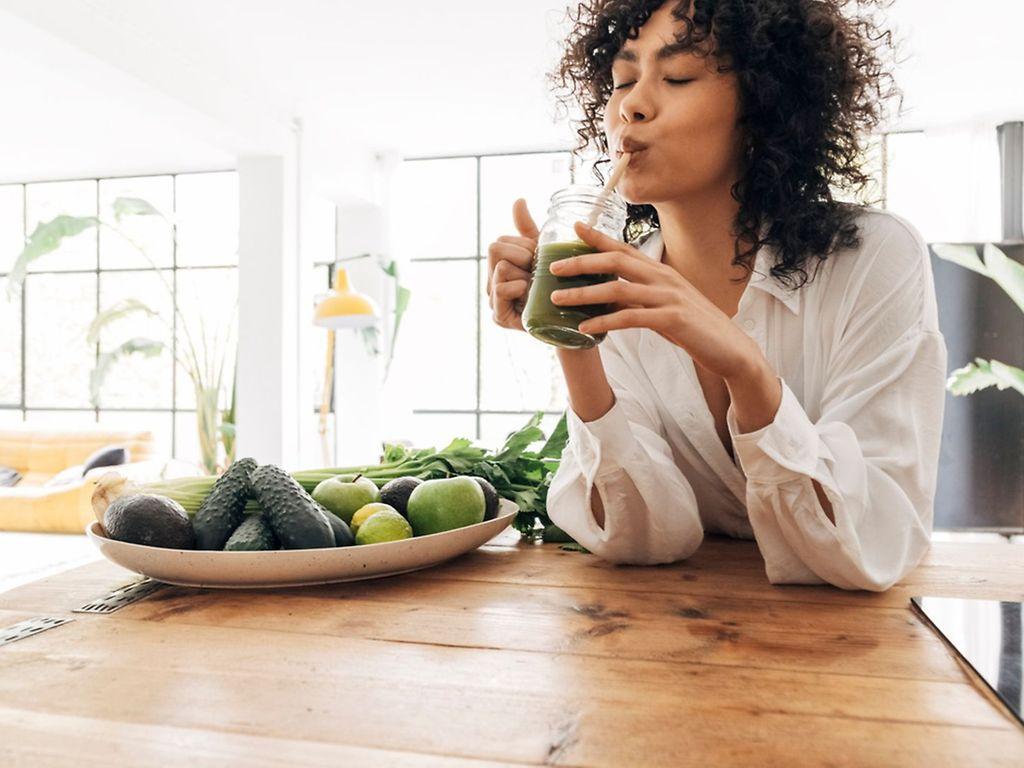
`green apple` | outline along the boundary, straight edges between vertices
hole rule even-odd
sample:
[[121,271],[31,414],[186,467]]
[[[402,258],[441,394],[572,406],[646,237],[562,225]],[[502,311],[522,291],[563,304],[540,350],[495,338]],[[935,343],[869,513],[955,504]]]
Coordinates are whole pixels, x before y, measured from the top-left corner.
[[356,544],[360,545],[380,543],[408,539],[413,537],[413,531],[408,521],[397,511],[392,508],[376,511],[363,521],[356,535]]
[[429,480],[416,487],[410,496],[407,507],[408,517],[416,537],[450,530],[482,522],[484,518],[486,503],[483,490],[474,478],[467,476]]
[[359,526],[371,516],[379,511],[386,510],[397,512],[395,508],[388,504],[379,502],[373,502],[360,507],[353,515],[350,524],[353,534],[357,534]]
[[353,514],[361,507],[374,502],[379,498],[379,492],[374,484],[365,478],[361,478],[355,482],[343,482],[335,478],[328,478],[317,485],[312,494],[313,499],[347,523],[351,521]]

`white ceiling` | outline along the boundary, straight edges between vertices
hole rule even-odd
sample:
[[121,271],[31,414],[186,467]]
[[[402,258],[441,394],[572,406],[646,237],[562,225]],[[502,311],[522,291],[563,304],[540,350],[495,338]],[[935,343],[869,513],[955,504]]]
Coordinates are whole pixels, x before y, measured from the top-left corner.
[[[233,165],[237,153],[281,151],[293,117],[303,121],[305,152],[315,173],[333,187],[355,156],[390,149],[408,155],[566,146],[574,139],[564,120],[559,120],[543,77],[557,58],[562,31],[563,0],[450,0],[446,3],[301,0],[0,0],[0,104],[18,119],[0,121],[0,180]],[[1024,4],[1014,0],[977,0],[969,5],[929,0],[898,0],[890,16],[905,44],[900,80],[908,99],[896,126],[913,128],[968,120],[1024,118],[1024,47],[1017,42],[1024,23]]]

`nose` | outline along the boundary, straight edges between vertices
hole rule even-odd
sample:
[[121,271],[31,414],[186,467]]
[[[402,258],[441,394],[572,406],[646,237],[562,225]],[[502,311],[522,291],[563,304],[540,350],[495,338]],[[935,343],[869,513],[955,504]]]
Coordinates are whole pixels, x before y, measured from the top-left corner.
[[619,108],[620,119],[625,123],[629,123],[649,121],[654,113],[654,106],[647,89],[646,79],[642,78],[634,83],[620,103]]

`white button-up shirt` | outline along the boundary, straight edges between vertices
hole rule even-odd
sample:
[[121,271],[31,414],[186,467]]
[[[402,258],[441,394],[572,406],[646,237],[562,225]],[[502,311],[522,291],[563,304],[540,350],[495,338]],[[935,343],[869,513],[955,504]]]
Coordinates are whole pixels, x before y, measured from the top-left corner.
[[[915,229],[893,214],[865,207],[858,217],[861,246],[833,253],[814,276],[815,257],[807,266],[813,280],[794,292],[768,275],[774,254],[761,248],[733,321],[757,342],[782,383],[782,402],[772,422],[756,432],[740,433],[731,405],[726,416],[737,463],[730,458],[717,433],[689,354],[649,329],[612,330],[598,349],[617,402],[604,416],[586,423],[567,407],[568,442],[546,498],[550,518],[594,554],[617,563],[655,564],[685,559],[699,547],[704,531],[756,539],[771,583],[830,583],[844,589],[886,590],[912,569],[929,547],[945,397],[947,350],[939,325],[928,249]],[[658,231],[639,247],[649,258],[661,260],[664,246]],[[599,491],[606,514],[603,529],[590,512],[593,488]],[[832,505],[835,524],[826,517],[811,481],[817,480]]]

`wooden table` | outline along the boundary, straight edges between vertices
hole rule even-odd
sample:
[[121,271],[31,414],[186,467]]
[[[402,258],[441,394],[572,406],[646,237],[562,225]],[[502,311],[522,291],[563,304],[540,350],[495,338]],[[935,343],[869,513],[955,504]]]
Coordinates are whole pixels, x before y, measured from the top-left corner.
[[1020,600],[1024,591],[1024,547],[990,544],[936,544],[920,569],[885,594],[853,593],[826,587],[770,586],[755,544],[711,537],[689,562],[653,568],[611,566],[590,555],[522,544],[509,531],[485,547],[439,568],[376,581],[276,591],[219,591],[170,587],[107,616],[69,612],[133,576],[106,561],[91,564],[0,595],[0,627],[40,615],[75,617],[73,622],[0,648],[0,765],[263,766],[479,766],[483,765],[706,766],[830,765],[907,766],[1024,765],[1024,731],[979,688],[940,639],[907,607],[910,596],[920,594]]

